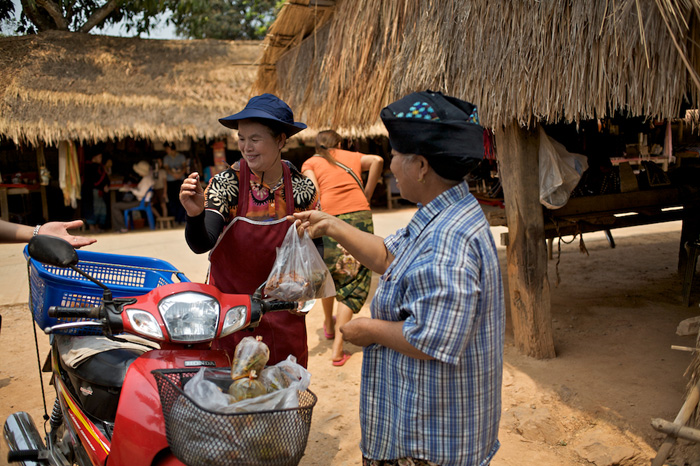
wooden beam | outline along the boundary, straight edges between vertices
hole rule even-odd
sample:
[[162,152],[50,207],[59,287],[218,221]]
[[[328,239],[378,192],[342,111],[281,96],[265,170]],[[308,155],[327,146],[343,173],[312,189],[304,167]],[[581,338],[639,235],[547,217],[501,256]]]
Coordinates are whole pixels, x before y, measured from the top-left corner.
[[547,256],[542,206],[539,201],[539,180],[538,159],[539,133],[523,130],[515,121],[511,124],[496,131],[500,173],[503,187],[508,229],[507,268],[510,308],[516,346],[521,353],[539,359],[552,358],[556,356],[554,348],[551,315],[550,291],[547,274]]

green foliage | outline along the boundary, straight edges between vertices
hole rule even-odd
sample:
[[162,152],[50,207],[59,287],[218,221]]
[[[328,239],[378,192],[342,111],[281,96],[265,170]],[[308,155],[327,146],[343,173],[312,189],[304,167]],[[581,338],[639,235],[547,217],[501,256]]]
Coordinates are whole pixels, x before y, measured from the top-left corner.
[[174,24],[179,36],[187,38],[246,39],[262,39],[285,0],[94,0],[21,0],[22,12],[19,19],[15,18],[13,0],[0,0],[0,22],[7,24],[15,24],[15,34],[30,34],[52,29],[87,32],[95,28],[99,29],[114,24],[122,24],[128,33],[139,35],[147,33],[159,23],[162,18],[167,17],[167,22]]
[[222,39],[263,39],[269,26],[284,2],[277,0],[186,0],[173,2],[172,9],[173,13],[172,20],[179,36],[201,39],[205,38]]

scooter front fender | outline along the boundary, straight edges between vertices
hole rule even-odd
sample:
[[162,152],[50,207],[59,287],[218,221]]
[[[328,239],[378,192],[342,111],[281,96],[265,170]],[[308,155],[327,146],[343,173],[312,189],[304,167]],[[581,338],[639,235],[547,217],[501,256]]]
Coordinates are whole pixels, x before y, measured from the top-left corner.
[[[154,461],[157,454],[168,447],[165,432],[165,427],[157,384],[151,372],[157,369],[192,368],[199,362],[201,366],[222,367],[230,366],[229,358],[224,351],[204,350],[154,350],[146,353],[135,360],[129,368],[122,387],[114,425],[111,447],[108,462],[109,466],[150,466]],[[182,463],[168,460],[167,464],[173,465]]]

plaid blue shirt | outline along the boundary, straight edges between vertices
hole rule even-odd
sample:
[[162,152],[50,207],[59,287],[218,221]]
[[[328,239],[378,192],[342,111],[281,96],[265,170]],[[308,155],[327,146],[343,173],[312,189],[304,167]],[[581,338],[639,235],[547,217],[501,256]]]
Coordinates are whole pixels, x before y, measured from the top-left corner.
[[505,318],[503,288],[496,248],[483,212],[469,190],[466,182],[462,182],[419,209],[407,226],[385,240],[385,246],[396,257],[381,278],[371,305],[372,318],[390,321],[403,321],[403,335],[412,345],[435,359],[427,361],[415,359],[376,344],[364,348],[362,373],[360,414],[362,429],[361,451],[368,459],[387,460],[409,457],[427,460],[443,465],[487,465],[500,446],[497,438],[501,409],[501,391]]

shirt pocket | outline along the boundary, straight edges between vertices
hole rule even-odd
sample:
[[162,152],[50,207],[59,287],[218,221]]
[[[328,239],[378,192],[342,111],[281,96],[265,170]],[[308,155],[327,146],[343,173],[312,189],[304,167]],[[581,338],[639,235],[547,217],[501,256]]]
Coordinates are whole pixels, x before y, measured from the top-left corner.
[[391,321],[395,321],[399,320],[399,310],[401,306],[403,297],[402,286],[398,276],[395,275],[395,269],[391,266],[380,278],[376,292],[372,304],[374,318]]

